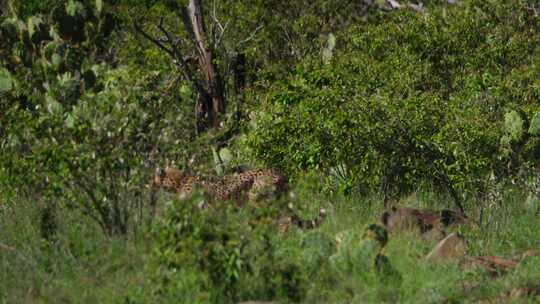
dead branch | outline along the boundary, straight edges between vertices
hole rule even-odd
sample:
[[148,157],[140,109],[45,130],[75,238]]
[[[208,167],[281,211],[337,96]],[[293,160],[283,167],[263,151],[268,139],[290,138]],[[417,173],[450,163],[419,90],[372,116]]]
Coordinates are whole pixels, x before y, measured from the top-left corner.
[[239,42],[238,45],[241,46],[242,46],[253,39],[256,35],[264,26],[264,25],[260,24],[262,25],[257,26],[254,31],[251,32],[249,36],[245,39]]
[[161,42],[150,35],[144,31],[140,25],[135,22],[133,23],[135,30],[139,33],[145,38],[153,43],[172,57],[174,57],[174,51],[168,48]]
[[190,0],[189,5],[181,10],[182,20],[186,29],[189,34],[194,45],[198,52],[199,67],[204,77],[205,83],[206,93],[211,99],[211,103],[207,113],[209,122],[214,127],[219,127],[219,122],[217,118],[218,113],[225,113],[226,105],[223,90],[223,84],[218,70],[213,61],[213,54],[212,49],[208,48],[205,39],[205,31],[200,2],[199,0]]

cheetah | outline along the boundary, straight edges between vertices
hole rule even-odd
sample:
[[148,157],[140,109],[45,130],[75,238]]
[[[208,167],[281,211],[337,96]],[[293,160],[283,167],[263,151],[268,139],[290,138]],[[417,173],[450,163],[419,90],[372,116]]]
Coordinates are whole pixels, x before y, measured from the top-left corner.
[[270,169],[249,170],[244,172],[228,175],[216,181],[202,179],[200,176],[195,176],[187,175],[176,169],[167,167],[163,170],[157,169],[152,181],[152,188],[161,188],[169,192],[176,193],[182,196],[188,196],[192,194],[194,189],[199,189],[206,193],[211,199],[221,201],[231,200],[241,202],[247,198],[248,201],[258,201],[266,197],[270,194],[279,194],[285,192],[287,188],[287,179],[276,170]]
[[[269,169],[248,170],[243,172],[232,174],[216,179],[204,179],[199,176],[193,176],[185,174],[179,170],[167,167],[163,170],[157,169],[151,183],[154,189],[163,189],[169,192],[178,194],[182,197],[186,197],[192,194],[196,188],[202,191],[211,202],[222,201],[231,201],[236,202],[238,207],[246,201],[250,203],[255,203],[266,200],[272,197],[281,195],[287,191],[288,187],[288,181],[282,174],[275,170]],[[276,220],[278,231],[283,234],[287,232],[290,226],[296,226],[301,229],[313,229],[319,226],[327,215],[325,209],[321,208],[317,217],[311,220],[307,220],[301,219],[291,208],[286,208]],[[199,207],[203,208],[208,205],[203,204]]]

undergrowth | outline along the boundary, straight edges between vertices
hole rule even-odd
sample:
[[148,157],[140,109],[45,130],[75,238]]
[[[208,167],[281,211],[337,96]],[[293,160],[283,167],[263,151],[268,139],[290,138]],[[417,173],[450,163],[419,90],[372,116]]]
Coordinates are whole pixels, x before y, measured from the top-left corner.
[[[383,208],[379,197],[357,198],[313,192],[314,185],[297,186],[287,198],[266,203],[276,208],[255,208],[247,205],[239,210],[225,203],[203,211],[197,208],[198,198],[182,202],[167,195],[160,196],[160,203],[166,205],[164,213],[154,221],[153,228],[141,227],[125,238],[106,238],[95,223],[72,212],[55,210],[54,230],[47,240],[42,233],[43,210],[30,199],[3,203],[0,225],[0,269],[0,303],[73,303],[149,303],[154,302],[177,303],[233,303],[250,300],[272,300],[285,303],[368,303],[391,302],[407,303],[474,302],[482,300],[538,301],[540,274],[540,257],[525,259],[516,270],[493,279],[483,270],[465,271],[456,263],[438,264],[427,263],[424,259],[437,242],[425,240],[412,233],[393,233],[383,251],[399,278],[391,283],[384,281],[373,267],[369,249],[362,238],[365,226],[377,222]],[[479,211],[468,204],[468,213],[475,224],[454,229],[464,236],[468,244],[467,256],[483,255],[512,256],[530,249],[540,249],[540,222],[538,218],[539,207],[517,191],[507,191],[503,203],[485,211],[483,216],[494,219],[478,225]],[[305,219],[314,217],[313,205],[326,208],[329,214],[320,227],[309,231],[292,227],[283,235],[273,223],[283,209],[293,207]],[[418,193],[398,201],[397,205],[435,209],[448,207],[445,199],[429,192]],[[348,250],[359,254],[342,255],[336,244],[337,236],[352,235]],[[519,298],[509,298],[510,293],[520,288],[529,288],[533,294]],[[355,265],[348,268],[335,264],[340,258],[342,265]]]

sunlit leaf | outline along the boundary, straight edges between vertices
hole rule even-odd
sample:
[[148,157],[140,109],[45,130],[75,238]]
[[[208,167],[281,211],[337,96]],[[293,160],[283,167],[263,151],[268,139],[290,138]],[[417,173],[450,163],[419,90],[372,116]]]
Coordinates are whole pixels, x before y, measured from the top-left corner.
[[2,93],[8,91],[12,89],[12,79],[10,74],[8,70],[4,68],[0,68],[0,93]]
[[96,8],[99,13],[101,13],[103,6],[103,4],[102,0],[96,0]]
[[231,162],[233,158],[233,154],[232,153],[229,149],[225,148],[224,148],[220,150],[219,151],[219,155],[223,163],[226,165]]
[[75,124],[75,119],[73,115],[72,114],[68,114],[66,118],[65,123],[68,128],[74,128]]
[[522,139],[524,128],[524,122],[520,115],[517,111],[512,111],[505,114],[505,128],[508,133],[513,141],[518,141]]
[[77,2],[72,0],[69,0],[67,4],[66,2],[66,12],[71,16],[75,16],[77,8]]
[[27,22],[27,26],[30,39],[32,37],[36,30],[43,22],[41,18],[37,16],[33,16],[29,18]]
[[534,136],[539,136],[540,134],[540,112],[537,112],[533,117],[531,121],[529,131],[528,129],[529,134],[533,135]]

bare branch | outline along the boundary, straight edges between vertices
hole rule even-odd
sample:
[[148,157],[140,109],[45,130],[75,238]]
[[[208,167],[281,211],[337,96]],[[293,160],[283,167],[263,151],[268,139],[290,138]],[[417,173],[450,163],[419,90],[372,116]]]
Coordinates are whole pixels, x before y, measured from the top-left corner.
[[205,59],[206,52],[206,48],[204,44],[204,27],[203,18],[201,14],[201,10],[199,1],[190,1],[189,5],[183,8],[182,12],[183,18],[182,18],[186,28],[191,37],[193,42],[199,53],[199,58]]
[[239,42],[238,45],[241,46],[252,40],[256,35],[256,34],[265,26],[261,24],[252,32],[251,33],[247,38]]
[[216,8],[216,1],[213,1],[213,10],[211,16],[214,22],[213,24],[217,26],[219,29],[219,34],[216,35],[216,33],[212,33],[212,37],[214,38],[213,45],[214,49],[218,49],[217,48],[221,43],[223,37],[230,23],[230,20],[228,20],[224,27],[217,17]]
[[216,1],[214,0],[213,3],[213,10],[212,17],[217,25],[219,26],[221,31],[223,32],[224,30],[223,26],[221,24],[217,18],[216,9]]
[[[180,38],[176,39],[173,38],[171,34],[167,31],[163,25],[163,18],[160,18],[160,21],[157,27],[164,34],[167,39],[167,40],[171,46],[171,52],[172,50],[171,57],[175,60],[175,64],[179,65],[183,68],[187,68],[186,65],[186,61],[182,55],[182,53],[179,48],[178,46],[180,43]],[[187,77],[189,81],[193,77]]]
[[[201,4],[201,0],[190,0],[188,5],[181,8],[180,12],[180,16],[193,47],[196,51],[198,67],[202,77],[195,77],[196,71],[193,71],[193,65],[187,64],[191,62],[192,58],[188,56],[184,56],[178,46],[181,41],[175,38],[165,29],[162,18],[157,26],[165,37],[164,42],[156,39],[147,33],[136,23],[134,23],[135,29],[142,35],[167,53],[173,59],[175,64],[183,74],[185,79],[191,82],[196,88],[199,96],[196,104],[197,130],[202,131],[208,127],[219,128],[219,119],[218,114],[226,112],[226,102],[224,93],[223,82],[218,68],[214,63],[213,58],[213,51],[216,45],[212,44],[208,45],[207,37],[207,33],[204,27],[204,22]],[[216,25],[220,27],[221,33],[219,37],[215,38],[213,42],[221,43],[224,33],[228,26],[223,27],[216,16]],[[214,16],[216,15],[214,6]]]
[[228,20],[224,28],[222,30],[220,34],[217,38],[215,38],[214,44],[214,48],[217,49],[219,45],[220,45],[225,33],[226,33],[227,28],[230,23]]
[[166,42],[171,46],[169,48],[163,43],[149,34],[144,31],[141,26],[134,22],[135,29],[144,37],[163,50],[172,58],[174,63],[180,70],[184,78],[188,81],[193,82],[194,80],[193,74],[187,63],[191,58],[190,56],[183,57],[179,47],[181,40],[180,38],[174,38],[165,28],[163,24],[163,18],[161,18],[157,26],[166,38]]
[[174,51],[168,48],[162,43],[158,40],[153,37],[147,33],[135,22],[133,24],[136,31],[138,32],[147,39],[153,43],[172,57],[175,58]]
[[164,34],[167,39],[167,42],[171,45],[171,49],[174,59],[182,58],[182,56],[180,52],[179,51],[178,44],[180,44],[181,40],[180,38],[174,39],[170,33],[164,28],[163,23],[163,18],[160,18],[160,20],[158,26],[157,26],[160,31]]

